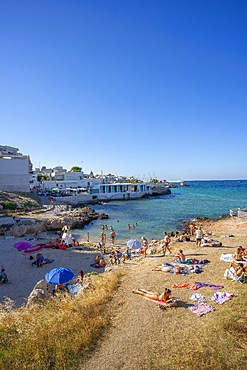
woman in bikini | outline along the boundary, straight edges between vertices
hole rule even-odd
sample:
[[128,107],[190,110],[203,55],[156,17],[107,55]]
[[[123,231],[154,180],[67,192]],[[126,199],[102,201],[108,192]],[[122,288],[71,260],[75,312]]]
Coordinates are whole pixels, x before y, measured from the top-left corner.
[[163,302],[168,303],[172,303],[174,300],[173,296],[172,298],[171,295],[171,290],[166,288],[165,289],[163,293],[148,291],[144,289],[138,288],[136,288],[132,290],[133,293],[142,295],[143,296],[147,298]]

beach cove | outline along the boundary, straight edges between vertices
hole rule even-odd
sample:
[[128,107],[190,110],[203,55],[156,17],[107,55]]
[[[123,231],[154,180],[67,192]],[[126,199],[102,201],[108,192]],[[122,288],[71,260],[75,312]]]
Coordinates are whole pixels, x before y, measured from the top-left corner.
[[[191,369],[196,362],[198,369],[229,369],[233,368],[244,369],[245,365],[246,343],[243,339],[239,348],[239,341],[235,346],[234,333],[228,330],[229,320],[233,320],[244,329],[241,307],[245,307],[246,285],[223,280],[223,274],[229,263],[220,261],[220,256],[223,252],[228,253],[233,253],[238,245],[245,245],[247,234],[247,222],[241,218],[230,218],[200,222],[203,230],[222,242],[223,248],[197,248],[194,241],[181,243],[171,242],[172,254],[164,257],[157,255],[151,255],[145,258],[135,259],[117,267],[123,273],[119,287],[105,308],[110,316],[110,325],[106,331],[104,337],[92,351],[90,356],[84,358],[80,368],[85,369],[116,370],[121,362],[121,369],[149,369],[153,368],[162,369],[167,367],[181,369]],[[28,292],[27,281],[35,277],[40,280],[53,264],[45,266],[41,269],[33,268],[28,258],[17,251],[13,251],[13,240],[5,240],[1,239],[1,248],[9,257],[10,263],[9,270],[17,270],[13,275],[9,274],[10,280],[14,279],[14,284],[7,284],[0,289],[5,289],[5,293],[23,301],[24,294]],[[197,281],[214,284],[225,286],[223,290],[238,295],[221,306],[211,302],[216,310],[200,318],[189,311],[190,303],[189,296],[192,292],[186,289],[172,289],[173,284],[186,283],[191,284]],[[182,247],[187,257],[195,257],[201,259],[206,259],[211,262],[203,268],[203,272],[199,275],[190,274],[186,276],[172,274],[163,272],[153,271],[156,266],[172,260],[175,254]],[[133,294],[131,290],[138,286],[149,290],[160,291],[166,287],[171,288],[174,296],[178,297],[181,303],[177,308],[166,310],[160,310],[155,304]],[[50,253],[54,253],[54,258],[79,270],[82,265],[89,266],[95,255],[92,250],[87,254],[78,255],[76,251],[63,251],[51,250]],[[200,289],[200,293],[204,295],[209,303],[213,294],[211,290],[205,287]],[[229,357],[223,348],[228,348],[233,354]],[[242,339],[242,330],[238,329],[238,338]],[[181,347],[183,351],[183,357],[179,352]],[[226,329],[220,329],[223,323]],[[125,354],[131,352],[131,357]],[[170,355],[164,357],[164,352]]]

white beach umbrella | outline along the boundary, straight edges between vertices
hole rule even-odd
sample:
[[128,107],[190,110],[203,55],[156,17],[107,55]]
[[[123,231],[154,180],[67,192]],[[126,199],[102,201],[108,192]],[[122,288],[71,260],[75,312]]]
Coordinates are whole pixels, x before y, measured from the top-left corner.
[[133,249],[137,249],[141,248],[141,244],[138,240],[134,239],[132,239],[128,241],[127,244],[128,248]]

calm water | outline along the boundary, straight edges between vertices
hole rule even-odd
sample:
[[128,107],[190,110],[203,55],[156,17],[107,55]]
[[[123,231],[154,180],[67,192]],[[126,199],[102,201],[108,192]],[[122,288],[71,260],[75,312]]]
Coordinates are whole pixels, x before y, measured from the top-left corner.
[[[139,239],[144,235],[149,239],[153,238],[158,239],[162,239],[164,231],[182,230],[182,220],[200,217],[205,217],[216,218],[223,214],[229,214],[229,210],[235,208],[247,208],[247,180],[228,180],[226,181],[194,181],[188,182],[189,187],[171,189],[172,194],[158,197],[133,201],[120,201],[112,202],[102,205],[92,206],[98,213],[105,213],[109,215],[109,220],[98,220],[80,230],[77,230],[73,233],[85,240],[88,231],[90,235],[90,241],[98,241],[101,229],[99,225],[104,224],[113,227],[117,235],[116,241],[126,241],[133,238]],[[128,224],[137,226],[128,231]],[[107,238],[111,231],[107,231]]]

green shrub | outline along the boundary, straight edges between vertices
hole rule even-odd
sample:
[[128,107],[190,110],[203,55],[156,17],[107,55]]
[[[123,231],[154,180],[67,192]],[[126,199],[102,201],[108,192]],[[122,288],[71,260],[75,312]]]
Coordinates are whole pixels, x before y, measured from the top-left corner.
[[13,202],[7,201],[6,201],[2,203],[3,209],[9,210],[13,210],[17,209],[17,204]]

